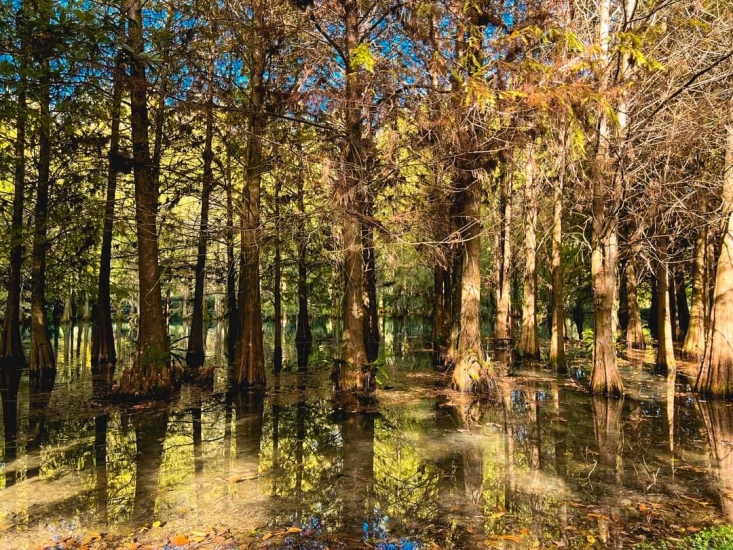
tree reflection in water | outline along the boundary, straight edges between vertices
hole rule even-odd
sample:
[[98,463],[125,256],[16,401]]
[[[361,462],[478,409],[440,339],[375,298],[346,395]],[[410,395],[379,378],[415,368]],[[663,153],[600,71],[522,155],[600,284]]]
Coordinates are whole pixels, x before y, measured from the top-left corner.
[[[403,350],[407,358],[388,362],[389,378],[373,413],[337,410],[329,396],[328,366],[318,345],[311,349],[311,365],[297,365],[295,348],[283,352],[292,361],[264,392],[221,392],[185,387],[177,402],[128,408],[110,406],[100,415],[95,404],[104,399],[109,380],[103,372],[91,372],[83,326],[69,332],[69,365],[63,363],[63,340],[56,380],[43,386],[29,384],[27,377],[1,380],[4,472],[0,503],[0,525],[10,525],[3,535],[38,532],[72,518],[90,530],[112,522],[136,529],[157,519],[185,527],[225,524],[246,534],[295,527],[312,537],[353,546],[399,539],[457,549],[506,544],[583,546],[592,537],[609,549],[676,531],[678,509],[685,509],[685,525],[731,518],[733,466],[728,467],[733,424],[729,406],[674,400],[674,385],[646,374],[647,366],[633,366],[633,399],[590,398],[568,381],[544,370],[515,364],[492,401],[461,401],[455,394],[443,392],[442,374],[433,371],[429,360]],[[706,472],[708,449],[712,449],[715,477],[710,480]],[[218,388],[226,387],[226,368],[213,375]],[[226,339],[212,332],[209,348],[226,345]],[[705,505],[712,495],[721,500],[723,513]],[[214,358],[225,353],[211,349]]]

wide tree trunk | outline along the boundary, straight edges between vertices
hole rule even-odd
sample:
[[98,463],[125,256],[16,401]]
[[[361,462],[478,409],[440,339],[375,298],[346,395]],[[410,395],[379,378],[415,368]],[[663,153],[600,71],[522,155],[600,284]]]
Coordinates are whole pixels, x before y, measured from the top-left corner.
[[[342,359],[337,372],[337,391],[343,395],[355,392],[369,392],[374,390],[375,384],[370,369],[366,368],[367,360],[364,335],[363,280],[363,236],[360,218],[362,203],[363,168],[365,147],[362,136],[364,123],[361,110],[363,87],[359,70],[349,70],[346,78],[345,105],[346,141],[342,150],[342,164],[344,172],[337,190],[337,197],[342,210],[343,236],[343,245],[345,249],[345,284]],[[359,3],[355,0],[344,0],[343,5],[347,55],[350,64],[359,45]]]
[[[0,367],[13,370],[25,364],[25,356],[22,344],[21,333],[21,303],[23,248],[23,238],[22,234],[23,224],[25,180],[25,157],[27,110],[26,99],[26,80],[24,74],[26,63],[21,55],[19,83],[17,93],[16,136],[14,147],[14,186],[13,209],[10,238],[11,251],[10,256],[8,293],[3,323],[2,336],[0,340]],[[22,21],[23,6],[20,5],[18,22]]]
[[[251,387],[264,387],[266,380],[264,362],[264,352],[262,328],[262,313],[259,264],[260,258],[260,188],[263,169],[263,145],[265,92],[264,88],[265,56],[263,38],[258,35],[252,45],[252,65],[250,77],[250,93],[249,136],[247,142],[247,166],[241,218],[241,243],[240,250],[242,261],[239,282],[240,325],[239,344],[236,355],[234,370],[235,382],[238,386]],[[262,13],[257,13],[255,17],[260,25],[264,25]]]
[[144,49],[142,21],[142,5],[140,0],[127,0],[128,24],[128,44],[132,54],[129,59],[130,73],[129,83],[130,91],[131,126],[136,208],[135,212],[137,232],[140,305],[136,356],[132,365],[125,370],[120,381],[121,394],[132,396],[165,395],[172,391],[177,381],[176,372],[171,364],[169,352],[169,342],[164,318],[161,290],[157,231],[156,224],[159,191],[151,175],[151,162],[148,139],[147,84],[145,72],[145,61],[141,56]]
[[563,197],[566,166],[566,138],[562,145],[562,160],[558,176],[554,182],[553,203],[552,252],[552,310],[550,355],[549,360],[551,365],[556,368],[558,373],[567,373],[567,367],[564,343],[565,331],[564,299],[564,278],[562,256],[562,233]]
[[[618,229],[618,215],[615,206],[620,199],[619,183],[611,184],[615,180],[611,164],[609,146],[611,134],[606,113],[601,113],[598,130],[596,153],[592,168],[592,237],[591,276],[594,310],[594,330],[593,363],[590,387],[592,393],[619,395],[623,393],[623,387],[616,363],[614,315],[614,308],[616,289],[616,273],[618,253],[617,233]],[[608,46],[610,22],[610,0],[600,0],[599,5],[599,39],[604,57],[608,57]]]
[[[93,328],[92,341],[92,366],[113,365],[116,360],[114,333],[112,325],[110,287],[113,230],[115,207],[115,201],[118,171],[125,169],[121,165],[122,160],[119,149],[122,94],[122,77],[124,69],[124,63],[122,50],[117,52],[113,77],[112,101],[110,108],[111,127],[105,210],[105,216],[103,224],[96,318]],[[124,24],[120,24],[120,35],[124,37]]]
[[[459,192],[463,195],[462,238],[464,244],[461,295],[461,321],[456,360],[452,378],[452,387],[460,392],[485,392],[494,388],[495,382],[491,370],[484,359],[481,344],[480,301],[481,277],[480,269],[481,243],[480,235],[481,231],[480,211],[481,199],[479,182],[469,180]],[[470,174],[464,174],[462,178],[471,179]]]
[[725,218],[725,226],[717,264],[714,295],[710,318],[710,329],[708,334],[706,350],[700,369],[696,385],[696,391],[706,396],[718,398],[733,398],[733,98],[728,105],[727,136],[722,198],[723,197],[722,211]]
[[682,349],[683,356],[690,357],[702,357],[705,350],[705,331],[707,306],[706,277],[706,267],[707,227],[699,228],[695,239],[692,281],[692,290],[690,314],[690,318]]
[[306,218],[304,187],[303,177],[299,177],[298,182],[298,194],[297,198],[299,213],[296,238],[298,249],[298,309],[296,327],[296,345],[298,357],[298,369],[306,369],[312,345],[312,336],[309,322],[307,276],[307,257]]
[[540,355],[537,316],[537,271],[536,258],[537,252],[538,184],[535,177],[535,165],[533,155],[533,147],[531,143],[527,149],[527,154],[525,170],[524,206],[525,260],[525,267],[523,285],[522,323],[519,347],[519,351],[522,357],[529,359],[539,359]]
[[206,264],[209,222],[208,223],[210,197],[214,184],[212,165],[213,158],[212,141],[213,143],[214,109],[212,93],[210,89],[210,96],[206,106],[206,116],[204,146],[200,220],[195,278],[194,303],[186,357],[186,362],[189,367],[194,368],[201,367],[205,362],[204,339],[204,324]]
[[[51,77],[50,52],[42,51],[40,65],[40,77],[37,90],[37,99],[39,107],[39,145],[37,195],[34,213],[35,220],[31,278],[31,329],[30,372],[32,376],[43,377],[48,373],[55,372],[55,359],[48,332],[46,312],[45,287],[46,255],[48,245],[47,234],[50,176],[51,146],[51,124],[50,101]],[[41,17],[48,21],[51,17],[49,10],[50,6],[43,3]]]
[[497,283],[496,294],[497,309],[494,336],[497,346],[501,347],[511,345],[511,259],[512,255],[511,238],[512,210],[512,176],[511,153],[505,152],[502,156],[500,184],[500,196],[499,201],[500,225],[495,246]]
[[[670,304],[668,257],[669,239],[666,235],[658,236],[658,250],[659,258],[657,268],[657,273],[659,304],[657,315],[657,321],[659,329],[659,333],[656,362],[656,368],[665,373],[673,373],[676,367],[674,355],[673,342],[674,342]],[[662,231],[667,232],[663,227]]]

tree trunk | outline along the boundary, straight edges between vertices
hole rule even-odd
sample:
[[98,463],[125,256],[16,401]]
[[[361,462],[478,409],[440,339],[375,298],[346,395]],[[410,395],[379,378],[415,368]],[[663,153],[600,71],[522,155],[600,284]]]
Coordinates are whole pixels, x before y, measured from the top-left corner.
[[[364,284],[364,325],[365,347],[367,361],[371,363],[378,359],[380,340],[378,310],[376,264],[376,253],[374,245],[374,233],[373,228],[362,225]],[[366,204],[364,208],[365,216],[371,216],[371,204]]]
[[[593,364],[590,388],[592,393],[619,395],[623,394],[623,387],[616,363],[614,319],[614,307],[616,287],[617,249],[617,234],[618,216],[615,206],[620,198],[616,182],[609,193],[608,185],[614,179],[610,164],[609,142],[611,135],[606,114],[601,112],[598,133],[596,155],[592,168],[592,240],[591,275],[594,309],[594,331]],[[600,0],[599,5],[599,39],[604,57],[608,58],[608,47],[610,20],[610,0]]]
[[649,314],[648,325],[651,337],[654,340],[658,340],[659,334],[658,316],[659,302],[658,281],[656,273],[650,273],[650,285],[651,289],[650,310]]
[[234,218],[232,194],[231,165],[231,151],[227,146],[226,185],[226,239],[227,261],[227,346],[228,364],[234,364],[239,340],[239,317],[236,288],[237,272],[234,237]]
[[690,318],[690,314],[687,301],[687,297],[684,273],[684,267],[679,265],[675,271],[675,298],[678,324],[677,331],[675,335],[675,341],[683,341],[685,335],[689,327]]
[[628,315],[628,323],[626,331],[626,339],[628,347],[634,349],[645,349],[645,343],[641,316],[638,301],[638,280],[637,261],[641,251],[639,245],[633,245],[632,252],[626,263],[626,288]]
[[480,235],[481,231],[480,210],[481,199],[479,182],[470,180],[470,173],[461,176],[468,180],[459,192],[463,195],[462,238],[464,245],[461,293],[461,323],[456,360],[452,378],[452,388],[462,392],[486,392],[495,387],[493,375],[483,357],[481,345],[480,300],[481,275],[480,270],[481,244]]
[[505,152],[502,156],[500,191],[500,230],[497,237],[496,253],[497,287],[496,292],[497,312],[494,337],[498,347],[511,345],[511,257],[512,190],[511,153]]
[[[449,273],[450,289],[449,287],[451,307],[449,321],[450,325],[448,349],[446,355],[446,366],[455,365],[461,326],[462,289],[463,263],[465,243],[460,242],[452,245],[450,253],[451,268]],[[453,212],[454,223],[456,231],[460,231],[461,225],[461,218],[460,213],[463,209],[462,202],[462,194],[458,194],[454,199]]]
[[[37,99],[39,107],[39,144],[37,198],[34,213],[35,221],[31,279],[31,329],[30,376],[45,377],[46,373],[55,372],[55,360],[48,332],[46,313],[45,286],[46,254],[48,245],[47,236],[47,226],[49,199],[51,148],[51,128],[50,95],[51,81],[50,52],[44,50],[41,54],[40,68],[41,74],[38,86]],[[51,7],[44,3],[40,15],[45,21],[50,21],[51,15],[48,11]]]
[[[17,95],[16,137],[14,145],[14,185],[13,208],[10,242],[11,247],[9,272],[8,295],[3,322],[2,337],[0,341],[0,367],[12,370],[22,367],[25,362],[25,356],[22,344],[21,329],[22,274],[23,260],[23,225],[25,178],[25,152],[27,112],[26,97],[26,80],[24,75],[26,68],[25,56],[20,55],[20,71]],[[24,9],[22,3],[18,12],[18,23],[22,22]],[[25,33],[24,29],[20,27],[19,31]],[[25,47],[21,42],[21,50]]]
[[692,281],[692,290],[690,314],[690,318],[682,350],[683,356],[697,358],[702,357],[705,350],[705,332],[707,304],[706,280],[706,267],[705,263],[707,240],[707,228],[703,226],[699,228],[695,239]]
[[[93,328],[92,341],[92,366],[113,365],[116,361],[114,334],[112,326],[110,288],[112,245],[117,177],[120,161],[119,143],[120,139],[120,125],[122,94],[122,77],[124,69],[123,54],[121,48],[116,56],[113,80],[112,102],[110,107],[111,127],[107,184],[105,208],[105,216],[103,224],[96,318]],[[120,35],[124,38],[124,24],[120,24]]]
[[531,143],[527,149],[527,154],[525,170],[525,187],[524,222],[525,268],[523,284],[522,321],[519,349],[521,356],[527,359],[540,359],[540,354],[536,306],[537,300],[537,271],[536,258],[537,252],[538,184],[535,177],[535,167],[533,155],[533,147]]
[[140,0],[127,0],[129,46],[132,53],[130,57],[130,94],[131,124],[136,210],[140,302],[137,349],[133,365],[124,370],[120,383],[120,393],[130,396],[165,395],[170,393],[176,384],[176,374],[170,362],[168,337],[163,315],[156,220],[158,205],[158,189],[151,176],[151,163],[148,139],[147,88],[145,61],[140,56],[143,52],[142,4]]
[[273,361],[275,374],[279,373],[282,368],[282,295],[281,290],[282,286],[281,281],[282,244],[280,232],[280,200],[281,182],[278,180],[275,187],[275,248],[273,289],[274,307],[274,356]]
[[307,276],[307,260],[306,215],[304,195],[304,185],[303,178],[299,177],[297,181],[298,203],[299,213],[297,230],[298,262],[298,310],[296,328],[296,344],[299,370],[306,369],[308,362],[308,358],[312,345],[312,336],[309,322]]
[[[673,345],[673,332],[671,320],[668,260],[669,239],[666,234],[658,237],[659,257],[657,272],[659,304],[657,315],[657,321],[659,329],[659,333],[656,363],[657,369],[664,373],[673,373],[676,369]],[[666,233],[666,229],[662,228],[662,232]]]
[[[206,107],[206,115],[203,161],[200,225],[199,230],[194,295],[194,303],[186,357],[186,362],[189,367],[194,368],[201,367],[205,362],[204,339],[204,310],[206,306],[204,298],[206,275],[206,263],[209,223],[209,207],[210,197],[214,184],[214,180],[212,168],[213,156],[212,148],[214,119],[213,91],[209,90],[209,97]],[[183,309],[185,310],[185,296]]]
[[553,204],[552,251],[552,314],[550,352],[549,362],[561,374],[567,373],[567,367],[564,343],[565,332],[564,299],[564,278],[562,258],[562,234],[563,196],[566,168],[566,155],[567,139],[563,139],[562,148],[562,160],[558,176],[554,183]]
[[[433,293],[434,299],[432,335],[433,345],[433,361],[435,365],[442,366],[449,366],[448,347],[450,336],[452,299],[450,270],[445,268],[442,263],[446,258],[438,259],[437,257],[434,263],[434,286]],[[450,258],[449,251],[446,255]]]
[[[367,360],[364,335],[363,282],[363,247],[360,214],[363,179],[364,146],[362,135],[364,122],[362,117],[361,106],[363,92],[359,70],[347,70],[345,95],[346,141],[342,150],[342,162],[344,173],[338,188],[338,200],[342,210],[343,236],[345,252],[345,293],[344,300],[343,361],[337,372],[337,391],[345,396],[349,392],[370,392],[374,390],[374,381],[369,369],[365,367]],[[359,4],[354,0],[345,0],[343,4],[344,10],[344,23],[348,58],[345,62],[350,63],[359,44]]]
[[700,369],[696,385],[696,391],[707,396],[717,398],[733,398],[733,98],[728,105],[727,136],[722,198],[723,197],[722,211],[725,218],[725,227],[717,263],[714,296],[712,303],[710,326],[705,354]]
[[[264,362],[264,351],[262,329],[262,314],[259,264],[260,254],[260,188],[263,169],[263,159],[264,107],[265,99],[264,92],[265,54],[262,36],[257,35],[252,45],[252,65],[250,77],[250,93],[251,111],[248,117],[249,127],[249,136],[247,142],[247,164],[245,186],[243,193],[243,208],[241,214],[241,243],[240,250],[242,261],[239,284],[240,324],[241,330],[235,365],[235,382],[238,386],[249,387],[264,387],[266,382]],[[262,13],[256,13],[255,16],[261,29],[264,24]]]

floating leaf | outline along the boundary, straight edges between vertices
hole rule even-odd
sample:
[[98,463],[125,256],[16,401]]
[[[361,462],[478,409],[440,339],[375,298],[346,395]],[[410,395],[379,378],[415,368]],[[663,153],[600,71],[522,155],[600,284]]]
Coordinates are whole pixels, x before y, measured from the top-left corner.
[[172,537],[170,542],[174,545],[178,546],[182,546],[188,544],[189,540],[187,536],[182,534],[180,534],[173,537]]

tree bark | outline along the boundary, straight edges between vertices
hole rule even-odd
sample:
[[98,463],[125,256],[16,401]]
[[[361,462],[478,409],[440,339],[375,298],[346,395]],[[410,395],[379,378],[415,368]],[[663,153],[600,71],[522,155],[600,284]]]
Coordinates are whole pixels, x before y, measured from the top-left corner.
[[[338,200],[342,210],[343,236],[345,251],[345,267],[344,328],[343,332],[342,361],[337,373],[337,391],[344,395],[349,392],[370,392],[374,390],[374,380],[369,369],[365,367],[367,361],[364,332],[363,283],[363,247],[360,215],[362,188],[364,143],[362,135],[364,123],[361,110],[363,87],[359,71],[347,67],[345,99],[346,142],[342,150],[342,164],[344,172],[337,190]],[[346,63],[350,64],[359,45],[359,3],[355,0],[345,0],[343,4],[347,57]]]
[[308,362],[308,358],[312,345],[312,336],[309,322],[307,276],[307,259],[306,216],[304,186],[303,178],[299,177],[297,181],[297,197],[299,213],[296,239],[298,248],[298,309],[296,329],[296,344],[299,370],[306,369]]
[[[31,280],[31,328],[30,375],[43,378],[48,373],[55,372],[55,359],[48,332],[46,312],[45,287],[46,255],[48,245],[47,234],[47,226],[49,198],[51,150],[51,124],[50,101],[51,80],[50,51],[41,51],[40,76],[38,85],[37,98],[39,109],[39,144],[37,198],[34,213],[35,220]],[[51,18],[51,6],[44,2],[41,6],[39,15],[48,23]]]
[[706,267],[705,263],[707,240],[707,227],[699,228],[695,239],[692,281],[692,290],[690,314],[690,319],[682,349],[683,356],[697,358],[703,357],[705,349],[705,332],[707,304],[706,280]]
[[536,260],[537,250],[538,184],[535,177],[535,170],[533,146],[531,143],[527,149],[527,154],[525,170],[524,208],[525,260],[525,268],[523,284],[522,321],[519,349],[521,356],[526,359],[539,359],[540,355],[537,316],[537,269]]
[[282,296],[281,289],[282,285],[281,280],[282,244],[280,232],[280,202],[281,182],[278,180],[275,187],[275,247],[274,270],[273,292],[274,304],[274,356],[273,361],[275,374],[279,373],[282,368]]
[[631,250],[631,254],[626,263],[626,288],[628,315],[628,324],[626,330],[626,340],[628,348],[637,349],[645,349],[645,343],[641,316],[638,301],[638,281],[637,260],[642,248],[638,245],[634,245]]
[[[364,284],[364,329],[366,358],[368,362],[375,362],[379,355],[380,340],[377,293],[376,258],[376,252],[374,244],[374,232],[373,228],[362,225]],[[365,216],[371,216],[371,205],[367,203],[364,207]]]
[[481,231],[480,210],[480,182],[471,179],[470,174],[461,174],[466,180],[459,192],[463,195],[462,238],[463,244],[463,260],[461,292],[461,321],[456,360],[452,378],[452,388],[462,392],[486,392],[495,388],[495,382],[491,371],[483,357],[481,344],[480,299],[481,276],[480,269],[481,245],[480,235]]
[[207,250],[209,223],[209,209],[210,197],[214,184],[212,165],[213,159],[213,152],[212,148],[214,119],[213,91],[209,89],[209,97],[206,107],[206,114],[204,146],[200,220],[195,278],[194,297],[194,303],[186,357],[186,362],[189,367],[194,368],[201,367],[205,362],[204,339],[204,310],[206,306],[204,298],[205,291]]
[[[238,386],[249,387],[264,387],[266,382],[264,363],[264,351],[262,329],[262,313],[259,264],[260,256],[260,188],[263,169],[263,146],[265,91],[264,87],[265,55],[263,37],[258,34],[252,43],[250,84],[250,93],[249,136],[247,142],[247,164],[245,186],[243,193],[243,208],[241,214],[241,241],[240,252],[242,260],[239,282],[240,325],[239,344],[236,355],[235,372],[235,382]],[[264,25],[263,14],[257,12],[255,15],[261,30]]]
[[561,374],[567,373],[567,367],[564,343],[565,331],[564,300],[564,278],[562,256],[562,233],[563,197],[566,167],[566,157],[567,139],[563,139],[562,148],[562,160],[558,176],[554,182],[553,203],[552,252],[552,314],[550,352],[549,362]]
[[494,337],[498,347],[511,346],[511,259],[512,251],[511,244],[512,196],[511,153],[506,151],[502,156],[500,190],[500,230],[497,237],[496,254],[497,284],[496,294],[497,308]]
[[[105,216],[103,224],[96,318],[93,328],[92,341],[92,366],[113,365],[116,361],[114,334],[112,326],[110,286],[113,230],[117,181],[120,159],[119,143],[120,139],[120,126],[122,95],[122,79],[124,68],[123,53],[120,49],[116,56],[113,80],[112,102],[110,108],[111,127],[105,211]],[[124,23],[120,23],[120,37],[124,37]]]
[[159,191],[151,175],[151,162],[148,139],[147,82],[145,72],[145,62],[140,56],[144,51],[142,8],[141,0],[127,0],[128,24],[128,39],[131,52],[129,81],[135,193],[140,303],[137,348],[135,359],[132,366],[125,369],[120,382],[120,390],[123,395],[134,396],[167,395],[173,390],[177,381],[176,373],[170,361],[168,337],[164,318],[161,292],[158,244],[156,224]]
[[[594,330],[593,363],[590,388],[592,393],[619,395],[623,394],[623,387],[616,363],[614,322],[613,318],[616,286],[617,248],[617,231],[618,219],[615,206],[620,197],[615,183],[609,193],[608,184],[614,179],[610,165],[609,143],[611,135],[606,114],[601,112],[598,133],[596,155],[592,169],[592,239],[591,276],[594,310]],[[600,0],[599,5],[599,39],[604,57],[608,57],[608,49],[610,18],[610,0]]]
[[683,341],[685,335],[689,327],[690,317],[690,312],[688,307],[684,271],[684,266],[679,266],[674,270],[675,278],[675,298],[678,323],[677,330],[675,334],[675,341]]
[[[12,221],[10,239],[11,249],[9,271],[8,295],[3,322],[2,337],[0,343],[0,367],[12,370],[22,367],[25,362],[25,355],[22,344],[21,329],[21,320],[23,245],[23,224],[25,181],[25,155],[27,114],[25,73],[26,67],[25,56],[20,55],[19,80],[17,94],[16,138],[14,145],[14,189]],[[18,25],[23,19],[24,9],[22,3],[18,12]],[[22,25],[18,30],[23,37],[26,29]],[[24,40],[21,38],[21,49],[24,49]]]
[[232,193],[231,164],[231,151],[227,145],[226,186],[226,235],[227,269],[227,347],[228,363],[234,365],[239,339],[239,315],[237,301],[237,293],[236,284],[237,276],[234,235],[234,211]]
[[696,391],[703,395],[715,398],[733,398],[733,98],[728,105],[727,135],[722,197],[723,201],[722,210],[725,221],[725,226],[717,264],[714,295],[710,319],[710,329],[708,334],[706,350],[700,369],[696,385]]
[[[659,305],[657,313],[657,321],[659,329],[659,333],[656,362],[656,367],[664,373],[674,373],[676,368],[674,354],[673,343],[674,339],[671,318],[670,303],[668,257],[669,239],[665,234],[658,237],[659,258],[657,268]],[[662,232],[666,233],[666,229],[662,228]]]

